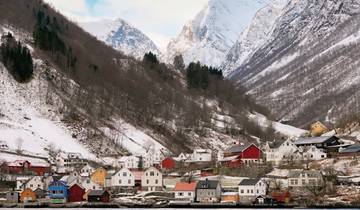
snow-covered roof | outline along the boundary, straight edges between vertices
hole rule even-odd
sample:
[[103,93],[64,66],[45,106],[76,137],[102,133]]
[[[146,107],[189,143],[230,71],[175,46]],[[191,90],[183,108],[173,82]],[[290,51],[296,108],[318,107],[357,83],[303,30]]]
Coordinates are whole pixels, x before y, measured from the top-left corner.
[[312,137],[304,138],[300,138],[294,142],[297,145],[315,144],[319,144],[324,143],[329,140],[332,139],[337,139],[335,140],[339,139],[335,136],[321,136],[319,137]]
[[223,162],[235,160],[240,156],[238,155],[234,155],[236,156],[232,156],[226,157],[219,161],[222,162]]

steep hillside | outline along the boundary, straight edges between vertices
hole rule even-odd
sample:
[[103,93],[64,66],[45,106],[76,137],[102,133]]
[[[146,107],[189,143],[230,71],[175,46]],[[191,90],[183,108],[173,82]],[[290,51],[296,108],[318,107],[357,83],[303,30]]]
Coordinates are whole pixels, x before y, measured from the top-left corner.
[[219,67],[230,49],[237,40],[240,34],[248,25],[257,10],[266,5],[266,1],[262,0],[228,0],[224,1],[218,0],[210,0],[203,10],[197,14],[195,18],[184,26],[182,32],[173,40],[168,44],[166,55],[164,55],[164,60],[169,63],[172,63],[173,59],[176,55],[182,54],[183,57],[186,64],[199,61],[204,64],[215,67]]
[[[27,138],[26,143],[38,147],[36,151],[42,153],[47,150],[52,141],[56,147],[67,150],[87,151],[90,155],[103,156],[115,156],[128,153],[141,154],[150,147],[175,154],[191,151],[195,147],[211,148],[215,150],[227,148],[234,140],[253,141],[273,136],[271,126],[267,129],[251,121],[249,113],[267,113],[266,109],[256,104],[244,94],[242,88],[235,89],[231,83],[220,78],[214,79],[209,75],[209,89],[195,90],[186,88],[184,72],[174,69],[170,69],[164,64],[159,62],[154,55],[147,55],[142,62],[126,56],[106,45],[90,35],[39,0],[28,0],[25,5],[22,0],[5,1],[0,0],[0,25],[3,32],[11,31],[15,39],[30,49],[35,64],[33,77],[28,82],[18,83],[7,73],[11,70],[1,67],[3,84],[0,88],[4,100],[1,118],[2,126],[0,132],[7,136],[5,140],[15,147],[17,137],[14,132],[21,134],[19,138]],[[58,136],[64,136],[64,139],[58,140]],[[54,132],[54,137],[48,134]],[[202,75],[210,73],[204,71]]]
[[297,126],[306,126],[310,121],[319,120],[333,122],[344,115],[359,109],[359,95],[357,90],[360,83],[359,64],[359,21],[360,3],[356,1],[311,0],[309,1],[291,1],[277,21],[272,34],[267,40],[252,56],[249,60],[241,65],[232,76],[233,81],[246,86],[249,90],[248,94],[256,98],[259,103],[266,104],[278,118],[285,117],[291,119]]
[[138,59],[142,59],[145,53],[152,52],[160,56],[160,52],[157,47],[152,40],[140,31],[123,20],[121,19],[117,19],[115,20],[106,20],[91,22],[87,22],[79,23],[82,28],[102,41],[127,55],[132,56]]
[[290,0],[276,0],[278,1],[273,1],[264,7],[257,11],[249,26],[241,33],[240,37],[232,47],[226,56],[226,57],[221,66],[222,69],[224,69],[224,75],[227,76],[231,75],[232,72],[249,58],[250,58],[255,51],[265,43],[268,38],[271,34],[277,19],[282,13],[283,9],[287,4]]

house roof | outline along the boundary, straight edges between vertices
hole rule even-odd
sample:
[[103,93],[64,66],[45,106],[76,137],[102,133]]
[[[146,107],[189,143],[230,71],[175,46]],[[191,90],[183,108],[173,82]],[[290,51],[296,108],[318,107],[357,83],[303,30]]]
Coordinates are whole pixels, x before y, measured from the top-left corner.
[[175,191],[195,191],[197,183],[196,185],[196,182],[178,182],[180,183],[176,183],[174,190]]
[[314,144],[320,144],[325,142],[328,141],[328,140],[333,138],[338,139],[336,136],[322,136],[318,137],[312,137],[304,138],[300,138],[294,142],[297,145]]
[[259,178],[255,179],[244,179],[238,184],[241,186],[253,186],[257,184],[260,180]]
[[236,156],[231,156],[223,158],[220,162],[223,162],[235,160],[240,156],[238,155],[234,155]]
[[202,180],[204,181],[199,181],[196,186],[196,189],[216,189],[219,183],[219,181],[215,180]]
[[105,193],[107,192],[104,190],[91,190],[88,194],[88,196],[101,196]]
[[248,144],[241,145],[237,145],[233,146],[228,149],[227,148],[227,152],[231,153],[235,153],[242,152],[252,145],[253,145],[257,146],[256,145],[252,143],[248,143]]
[[276,140],[272,142],[267,142],[269,143],[269,147],[272,149],[278,148],[287,140],[283,139],[279,139],[281,140]]
[[305,173],[313,177],[321,177],[321,172],[316,170],[302,170],[297,169],[293,170],[290,170],[289,173],[288,177],[291,178],[297,178],[299,177],[301,173]]
[[360,152],[360,144],[354,144],[356,145],[352,145],[348,147],[341,151],[339,152],[342,153],[355,153]]

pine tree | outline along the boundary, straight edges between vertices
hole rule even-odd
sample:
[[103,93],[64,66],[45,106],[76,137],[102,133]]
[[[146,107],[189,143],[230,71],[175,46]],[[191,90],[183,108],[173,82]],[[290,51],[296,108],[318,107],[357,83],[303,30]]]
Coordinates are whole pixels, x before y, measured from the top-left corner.
[[183,58],[181,54],[174,57],[174,59],[173,64],[175,68],[181,70],[185,69],[185,66]]

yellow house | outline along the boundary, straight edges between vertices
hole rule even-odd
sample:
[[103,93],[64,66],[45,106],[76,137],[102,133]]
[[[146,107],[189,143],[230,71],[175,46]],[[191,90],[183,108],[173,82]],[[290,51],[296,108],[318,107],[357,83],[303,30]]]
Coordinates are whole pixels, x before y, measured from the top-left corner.
[[100,186],[105,187],[105,180],[107,172],[104,168],[100,167],[101,168],[98,168],[92,173],[90,179],[91,177],[91,181],[92,181],[100,185]]
[[311,124],[310,128],[310,132],[311,136],[320,136],[325,133],[328,132],[328,128],[325,125],[318,121],[319,122],[316,122],[312,124]]

